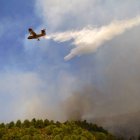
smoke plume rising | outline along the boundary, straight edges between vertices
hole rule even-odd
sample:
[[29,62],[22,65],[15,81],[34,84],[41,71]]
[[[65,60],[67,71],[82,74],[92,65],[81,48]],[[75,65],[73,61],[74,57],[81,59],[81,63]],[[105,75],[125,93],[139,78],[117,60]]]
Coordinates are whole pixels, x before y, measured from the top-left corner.
[[112,21],[109,25],[103,26],[99,28],[94,28],[91,26],[86,27],[81,30],[77,31],[69,31],[60,33],[56,33],[49,35],[51,36],[46,36],[46,39],[52,38],[54,40],[60,42],[69,41],[67,40],[72,40],[72,45],[73,43],[74,47],[67,56],[64,57],[65,60],[69,60],[76,56],[89,53],[94,52],[105,42],[112,39],[116,36],[123,33],[124,32],[128,29],[130,29],[140,24],[140,17],[138,16],[136,17],[131,19],[119,21]]
[[[131,136],[137,136],[139,135],[140,125],[139,116],[140,118],[140,112],[138,108],[137,107],[137,111],[132,111],[125,113],[125,111],[122,109],[125,103],[116,103],[115,98],[118,96],[116,95],[112,97],[112,101],[110,101],[109,96],[104,95],[91,86],[87,86],[78,91],[77,91],[63,102],[62,109],[65,113],[65,117],[69,120],[87,120],[87,121],[95,123],[102,126],[111,132],[118,136],[122,136],[126,138],[128,138]],[[131,98],[126,96],[126,102],[128,100],[127,98]],[[122,110],[124,111],[124,113],[120,114]],[[129,108],[132,105],[128,105]],[[121,96],[120,94],[119,97]]]

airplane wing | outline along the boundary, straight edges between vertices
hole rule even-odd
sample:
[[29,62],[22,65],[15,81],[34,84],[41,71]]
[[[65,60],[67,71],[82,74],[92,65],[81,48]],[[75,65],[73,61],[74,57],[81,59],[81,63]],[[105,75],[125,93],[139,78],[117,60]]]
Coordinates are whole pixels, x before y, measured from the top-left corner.
[[33,31],[34,30],[30,28],[28,29],[31,36],[36,36],[37,34]]

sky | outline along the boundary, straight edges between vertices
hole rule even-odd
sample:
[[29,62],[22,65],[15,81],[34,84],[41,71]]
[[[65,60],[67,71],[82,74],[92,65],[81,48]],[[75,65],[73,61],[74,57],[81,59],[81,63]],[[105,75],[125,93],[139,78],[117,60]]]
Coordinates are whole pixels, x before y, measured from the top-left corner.
[[[117,116],[123,114],[139,112],[140,86],[140,68],[139,64],[140,56],[139,38],[140,28],[139,24],[140,8],[140,2],[137,0],[71,0],[27,0],[22,1],[16,0],[1,0],[0,3],[0,85],[0,122],[8,122],[12,120],[30,118],[45,118],[63,121],[67,119],[87,119],[92,120],[109,116]],[[27,39],[28,30],[31,26],[37,33],[42,29],[46,28],[47,36],[39,41]],[[71,57],[65,57],[77,49],[79,50]],[[106,128],[110,127],[106,123],[102,123]],[[137,25],[130,25],[130,23],[134,24],[136,20]],[[111,33],[106,36],[107,32]],[[96,47],[95,51],[92,47]],[[116,125],[114,121],[113,125]]]

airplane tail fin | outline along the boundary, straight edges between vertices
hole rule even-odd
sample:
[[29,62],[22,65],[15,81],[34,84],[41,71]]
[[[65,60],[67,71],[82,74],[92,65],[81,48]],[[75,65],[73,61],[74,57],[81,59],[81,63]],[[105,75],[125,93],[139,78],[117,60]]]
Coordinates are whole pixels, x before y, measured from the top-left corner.
[[46,35],[46,32],[44,28],[42,31],[41,29],[41,33],[44,35]]

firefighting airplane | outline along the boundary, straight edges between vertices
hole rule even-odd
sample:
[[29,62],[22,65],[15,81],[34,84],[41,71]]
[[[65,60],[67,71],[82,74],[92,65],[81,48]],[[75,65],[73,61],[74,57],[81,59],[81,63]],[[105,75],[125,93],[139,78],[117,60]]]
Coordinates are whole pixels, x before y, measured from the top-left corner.
[[45,36],[46,34],[45,29],[41,30],[41,33],[40,34],[36,34],[33,30],[34,29],[30,28],[28,30],[30,34],[30,36],[28,36],[28,39],[37,39],[39,42],[40,39],[38,38]]

